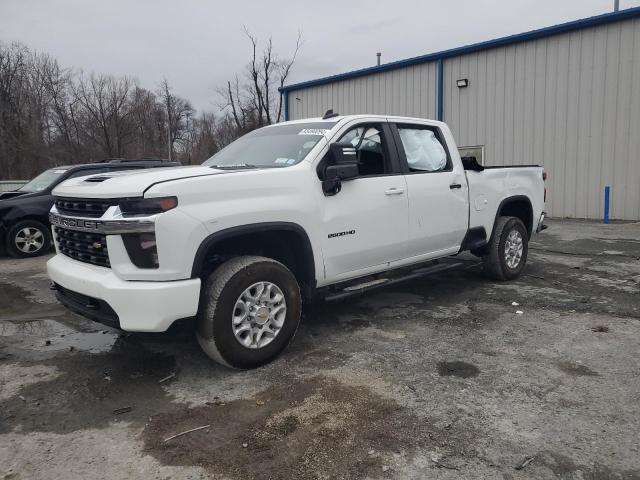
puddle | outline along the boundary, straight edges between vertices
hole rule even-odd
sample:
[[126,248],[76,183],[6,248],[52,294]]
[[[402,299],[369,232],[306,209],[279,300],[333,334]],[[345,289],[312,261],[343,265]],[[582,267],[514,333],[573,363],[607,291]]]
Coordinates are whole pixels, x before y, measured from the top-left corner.
[[112,349],[119,336],[119,332],[110,330],[101,330],[85,332],[75,330],[57,321],[50,319],[27,321],[0,321],[0,337],[12,337],[12,345],[21,348],[32,350],[50,352],[73,349],[94,353],[108,352]]
[[[138,338],[125,337],[119,339],[108,353],[91,354],[84,351],[76,351],[42,360],[41,365],[56,373],[54,378],[50,375],[27,375],[15,385],[11,396],[0,401],[2,416],[0,423],[0,435],[18,429],[22,432],[52,432],[63,434],[79,430],[105,428],[115,420],[122,419],[142,427],[152,415],[181,407],[174,404],[159,381],[172,373],[179,374],[174,357],[147,349]],[[114,413],[124,408],[129,410],[120,415]],[[46,348],[57,348],[53,345]]]
[[466,378],[475,377],[479,375],[480,371],[476,366],[465,362],[459,361],[455,361],[451,362],[438,362],[438,374],[441,376],[454,376],[462,378]]
[[27,290],[11,284],[0,282],[0,312],[3,318],[14,314],[23,314],[28,309],[34,307],[41,307],[43,306],[38,304],[35,297]]

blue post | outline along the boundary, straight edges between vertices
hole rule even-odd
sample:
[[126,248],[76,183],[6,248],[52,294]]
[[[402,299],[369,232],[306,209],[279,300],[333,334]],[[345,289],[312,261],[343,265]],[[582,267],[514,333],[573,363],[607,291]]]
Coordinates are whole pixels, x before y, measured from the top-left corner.
[[437,94],[437,120],[442,121],[444,120],[443,116],[444,88],[444,62],[441,57],[437,62],[437,80],[436,84]]
[[604,189],[604,218],[603,220],[604,224],[609,224],[609,219],[610,197],[610,186],[606,185]]
[[289,93],[286,89],[282,93],[283,96],[284,94],[284,121],[288,121],[289,119]]

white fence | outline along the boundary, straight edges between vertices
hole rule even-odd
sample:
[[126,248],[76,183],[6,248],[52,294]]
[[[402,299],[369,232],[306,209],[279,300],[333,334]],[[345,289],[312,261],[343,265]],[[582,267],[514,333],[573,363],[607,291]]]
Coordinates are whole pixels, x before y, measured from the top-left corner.
[[0,192],[4,192],[16,190],[28,182],[25,180],[12,180],[10,181],[0,181]]

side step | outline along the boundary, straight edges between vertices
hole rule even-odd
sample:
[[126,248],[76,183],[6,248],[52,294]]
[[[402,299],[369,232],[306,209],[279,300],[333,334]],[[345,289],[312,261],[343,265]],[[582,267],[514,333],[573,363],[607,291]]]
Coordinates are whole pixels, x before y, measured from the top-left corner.
[[462,261],[437,263],[424,267],[413,270],[388,278],[382,278],[371,280],[361,283],[345,287],[337,291],[332,292],[324,296],[325,301],[334,301],[339,300],[383,287],[392,285],[436,273],[458,268],[469,263]]

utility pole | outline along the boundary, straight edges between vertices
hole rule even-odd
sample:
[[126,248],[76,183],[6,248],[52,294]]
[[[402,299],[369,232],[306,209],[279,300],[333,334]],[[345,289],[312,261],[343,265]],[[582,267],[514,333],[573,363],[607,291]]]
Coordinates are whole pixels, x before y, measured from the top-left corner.
[[619,0],[614,0],[614,12],[618,12],[619,10]]

